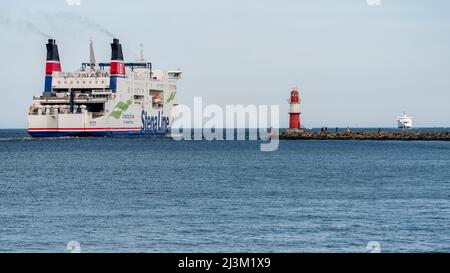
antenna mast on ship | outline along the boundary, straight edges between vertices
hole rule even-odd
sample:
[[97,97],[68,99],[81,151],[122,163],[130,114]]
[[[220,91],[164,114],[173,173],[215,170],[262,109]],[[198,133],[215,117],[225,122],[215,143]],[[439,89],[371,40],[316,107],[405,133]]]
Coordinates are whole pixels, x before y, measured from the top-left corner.
[[145,62],[144,51],[144,46],[141,42],[140,46],[141,50],[140,48],[139,60],[137,61],[141,62]]
[[90,65],[91,69],[95,69],[96,65],[96,61],[95,54],[93,46],[93,40],[91,36],[90,41]]

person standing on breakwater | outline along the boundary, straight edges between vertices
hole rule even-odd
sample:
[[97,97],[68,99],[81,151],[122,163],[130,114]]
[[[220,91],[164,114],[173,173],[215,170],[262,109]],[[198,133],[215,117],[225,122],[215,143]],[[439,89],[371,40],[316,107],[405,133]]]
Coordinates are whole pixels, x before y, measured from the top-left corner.
[[347,127],[347,133],[351,133],[352,131],[350,127]]
[[338,130],[338,128],[337,126],[335,131],[336,131],[337,134]]

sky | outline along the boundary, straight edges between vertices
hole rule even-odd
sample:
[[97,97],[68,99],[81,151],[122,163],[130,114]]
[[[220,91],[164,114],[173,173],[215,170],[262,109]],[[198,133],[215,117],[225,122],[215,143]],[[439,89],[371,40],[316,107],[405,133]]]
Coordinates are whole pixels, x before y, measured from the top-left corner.
[[288,99],[291,88],[298,87],[302,98],[302,124],[306,127],[396,127],[396,118],[405,111],[412,116],[416,127],[450,127],[450,0],[381,0],[381,5],[370,5],[364,0],[170,0],[126,0],[18,0],[12,1],[0,0],[0,56],[2,60],[0,87],[1,97],[0,128],[27,128],[27,110],[33,97],[42,94],[44,84],[45,44],[48,36],[55,38],[58,44],[63,71],[73,71],[89,58],[89,38],[93,37],[98,61],[109,61],[111,36],[115,36],[121,40],[126,61],[136,61],[142,43],[146,59],[152,62],[155,68],[183,70],[183,78],[178,84],[178,102],[192,107],[195,97],[203,97],[204,104],[280,105],[280,127],[288,126]]

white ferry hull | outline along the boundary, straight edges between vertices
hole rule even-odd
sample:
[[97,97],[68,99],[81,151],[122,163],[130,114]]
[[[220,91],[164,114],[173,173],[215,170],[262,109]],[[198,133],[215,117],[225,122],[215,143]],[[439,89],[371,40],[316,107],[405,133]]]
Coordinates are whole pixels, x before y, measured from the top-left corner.
[[29,115],[28,121],[29,123],[28,133],[33,137],[66,137],[70,136],[75,137],[106,137],[129,136],[165,136],[170,134],[170,129],[168,126],[169,117],[162,117],[160,112],[152,118],[146,118],[156,121],[145,126],[146,114],[144,110],[140,115],[128,114],[124,114],[125,117],[134,117],[138,116],[140,118],[127,119],[123,119],[113,122],[111,121],[112,117],[106,117],[93,119],[91,113],[67,114],[41,115]]

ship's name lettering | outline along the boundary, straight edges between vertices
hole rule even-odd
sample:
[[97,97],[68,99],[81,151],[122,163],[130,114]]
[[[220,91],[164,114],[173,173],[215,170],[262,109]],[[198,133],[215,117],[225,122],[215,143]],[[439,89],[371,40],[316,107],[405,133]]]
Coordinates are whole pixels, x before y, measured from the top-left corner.
[[167,129],[169,126],[169,117],[163,116],[161,117],[160,113],[159,111],[157,116],[150,116],[144,109],[141,114],[141,128],[143,131],[147,131],[162,130]]

